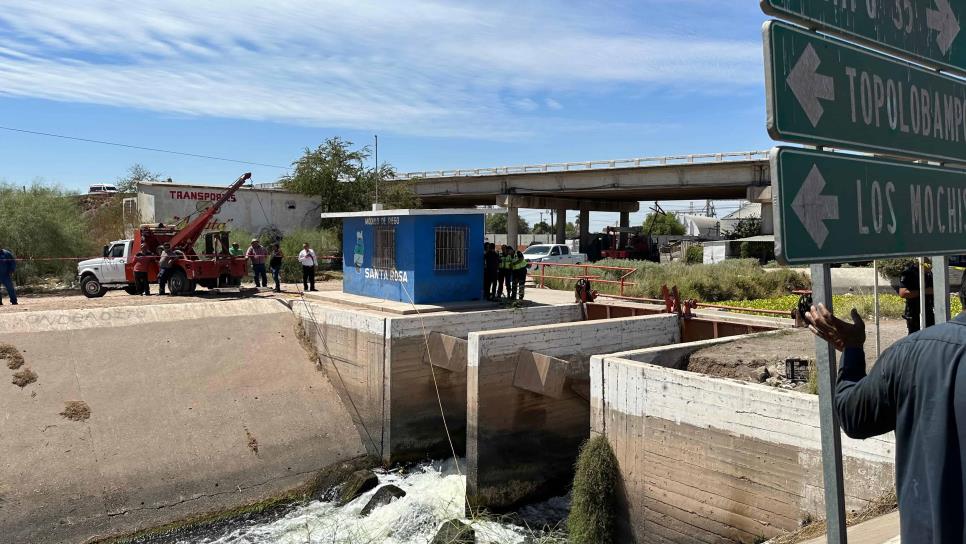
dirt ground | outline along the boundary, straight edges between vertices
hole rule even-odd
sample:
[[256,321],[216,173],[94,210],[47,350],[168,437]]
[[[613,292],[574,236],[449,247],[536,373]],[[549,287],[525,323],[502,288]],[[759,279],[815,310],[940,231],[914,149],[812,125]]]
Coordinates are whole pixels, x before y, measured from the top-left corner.
[[[806,359],[810,364],[814,362],[816,353],[815,336],[806,329],[797,329],[776,335],[745,339],[700,350],[691,355],[688,365],[688,370],[714,376],[733,378],[748,381],[759,381],[751,377],[754,371],[763,366],[777,366],[780,373],[784,374],[785,360],[791,358]],[[881,349],[884,350],[898,340],[906,336],[906,321],[894,319],[882,319],[881,324]],[[865,348],[869,368],[875,359],[875,329],[872,323],[867,322],[867,337]]]
[[[0,308],[0,314],[18,312],[54,310],[103,308],[108,307],[200,302],[237,299],[250,297],[291,299],[298,298],[301,284],[282,284],[282,293],[275,293],[270,290],[258,291],[246,291],[242,293],[212,293],[200,287],[195,294],[190,296],[157,296],[157,285],[152,285],[152,296],[132,296],[121,290],[108,291],[103,297],[90,299],[83,296],[78,289],[53,293],[35,294],[23,294],[18,297],[18,306],[11,305],[4,292],[4,303]],[[342,283],[340,279],[316,283],[316,289],[320,291],[342,290]],[[253,284],[245,284],[242,289],[253,288]]]

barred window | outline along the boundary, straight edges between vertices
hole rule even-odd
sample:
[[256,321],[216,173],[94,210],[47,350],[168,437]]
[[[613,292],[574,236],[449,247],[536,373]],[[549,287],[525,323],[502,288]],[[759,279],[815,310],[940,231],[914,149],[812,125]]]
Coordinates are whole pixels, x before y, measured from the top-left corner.
[[444,226],[435,228],[435,271],[460,271],[468,269],[468,227],[460,226]]
[[373,261],[373,267],[379,269],[396,269],[396,231],[394,226],[386,227],[375,227],[375,253]]

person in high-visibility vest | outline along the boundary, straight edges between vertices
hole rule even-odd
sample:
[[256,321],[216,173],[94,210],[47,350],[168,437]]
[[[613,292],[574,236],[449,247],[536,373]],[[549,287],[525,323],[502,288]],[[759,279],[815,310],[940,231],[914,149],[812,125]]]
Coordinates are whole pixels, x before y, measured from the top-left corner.
[[516,251],[512,264],[513,284],[513,294],[510,295],[511,300],[517,298],[520,300],[524,300],[524,287],[527,275],[527,269],[529,265],[522,252]]
[[512,286],[512,265],[514,257],[508,245],[503,245],[501,249],[501,253],[499,269],[497,293],[496,298],[499,299],[503,297],[504,287],[505,285],[507,294],[509,297]]

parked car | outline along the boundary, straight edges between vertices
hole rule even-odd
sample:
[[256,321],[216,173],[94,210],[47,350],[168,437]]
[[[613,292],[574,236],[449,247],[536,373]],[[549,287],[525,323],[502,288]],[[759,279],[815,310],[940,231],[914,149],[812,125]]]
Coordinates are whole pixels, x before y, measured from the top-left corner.
[[569,246],[562,244],[539,244],[528,247],[523,253],[524,257],[530,264],[531,270],[539,270],[540,263],[582,264],[587,261],[587,255],[582,253],[577,253],[571,252]]
[[116,186],[108,184],[94,184],[89,186],[88,195],[106,195],[115,194],[119,191]]

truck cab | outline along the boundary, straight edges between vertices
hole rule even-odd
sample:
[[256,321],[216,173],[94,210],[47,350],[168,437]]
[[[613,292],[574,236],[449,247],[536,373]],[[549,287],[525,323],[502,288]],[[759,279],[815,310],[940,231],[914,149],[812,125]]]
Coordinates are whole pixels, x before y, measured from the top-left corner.
[[528,247],[523,253],[524,258],[530,263],[533,270],[539,269],[539,264],[544,262],[548,263],[579,264],[587,261],[587,256],[582,253],[572,253],[566,244],[539,244]]
[[132,249],[133,245],[133,240],[117,240],[105,245],[103,249],[103,256],[99,258],[89,259],[78,263],[78,276],[82,292],[89,298],[102,297],[109,289],[134,288],[127,278],[126,265],[133,257]]

